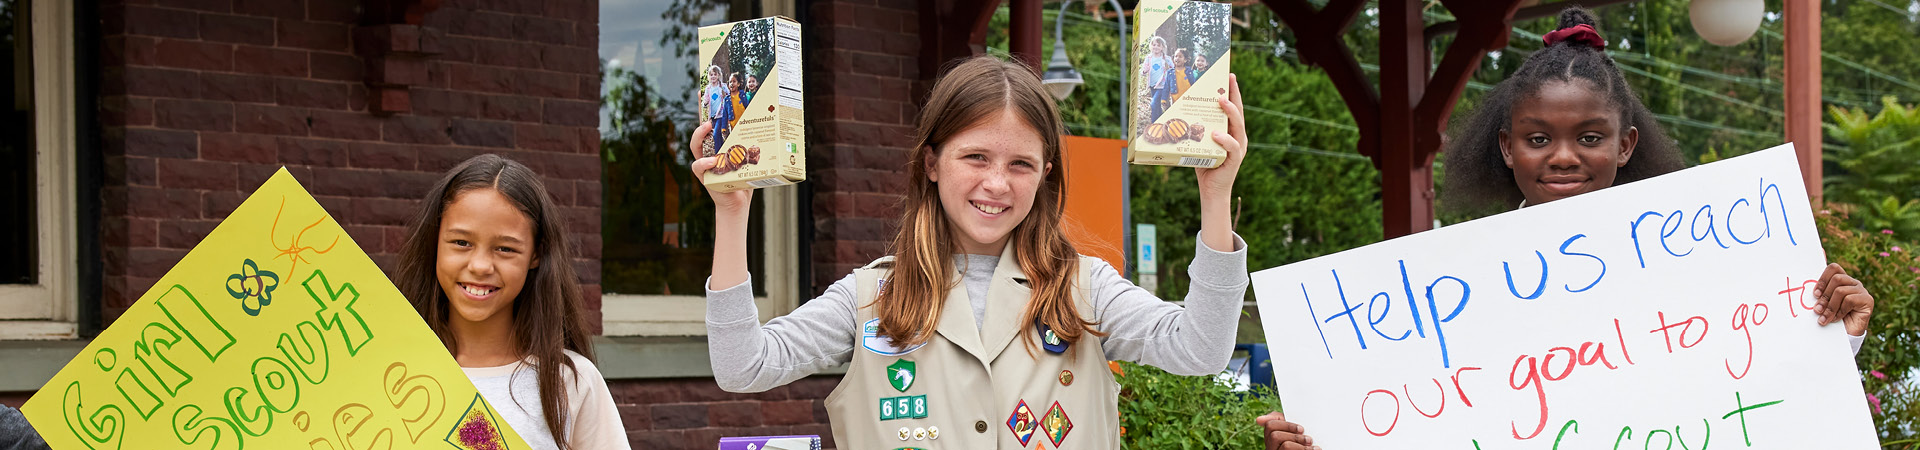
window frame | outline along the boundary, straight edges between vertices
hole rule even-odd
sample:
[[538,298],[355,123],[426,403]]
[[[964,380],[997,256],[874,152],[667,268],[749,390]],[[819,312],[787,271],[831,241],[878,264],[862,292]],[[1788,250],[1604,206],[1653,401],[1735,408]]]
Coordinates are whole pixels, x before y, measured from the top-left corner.
[[[799,187],[794,184],[757,190],[762,202],[763,264],[754,274],[763,278],[766,295],[754,297],[761,321],[786,314],[799,306],[799,272],[802,262],[793,257],[799,254]],[[706,336],[706,300],[704,295],[668,295],[602,294],[602,334],[606,336]],[[764,17],[780,15],[794,17],[796,12],[794,0],[760,0],[759,5]]]
[[[785,314],[798,307],[797,286],[799,262],[791,257],[798,254],[798,186],[788,185],[760,190],[763,206],[764,260],[758,274],[764,277],[766,295],[754,297],[762,321]],[[702,295],[662,295],[604,294],[602,301],[602,316],[603,336],[706,336],[706,298]]]
[[27,5],[30,18],[34,107],[33,119],[36,174],[37,276],[35,284],[0,284],[0,340],[52,340],[77,338],[78,290],[76,173],[77,137],[75,130],[76,96],[74,5],[72,1],[44,0]]

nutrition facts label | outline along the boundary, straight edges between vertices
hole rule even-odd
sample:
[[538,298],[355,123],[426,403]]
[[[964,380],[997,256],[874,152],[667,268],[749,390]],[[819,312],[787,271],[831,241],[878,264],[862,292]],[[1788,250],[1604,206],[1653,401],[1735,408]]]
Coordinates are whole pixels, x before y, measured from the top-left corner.
[[799,36],[800,30],[798,23],[782,20],[775,20],[776,37],[775,41],[777,66],[779,73],[779,98],[781,106],[797,109],[803,109],[802,72],[802,64],[800,60],[801,44]]

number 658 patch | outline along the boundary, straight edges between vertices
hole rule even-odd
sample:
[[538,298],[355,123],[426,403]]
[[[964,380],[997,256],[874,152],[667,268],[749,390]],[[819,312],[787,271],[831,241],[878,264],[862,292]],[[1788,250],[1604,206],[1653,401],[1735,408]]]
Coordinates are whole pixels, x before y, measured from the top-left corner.
[[910,419],[920,419],[928,417],[927,397],[923,395],[882,398],[879,403],[881,420]]

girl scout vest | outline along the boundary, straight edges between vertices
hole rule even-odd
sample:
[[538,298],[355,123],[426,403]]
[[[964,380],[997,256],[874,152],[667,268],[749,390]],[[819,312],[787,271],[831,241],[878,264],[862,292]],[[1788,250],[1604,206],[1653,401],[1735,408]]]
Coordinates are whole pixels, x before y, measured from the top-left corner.
[[[987,294],[988,307],[983,325],[976,327],[965,285],[950,290],[936,332],[926,343],[912,348],[895,348],[880,334],[871,304],[890,271],[892,258],[884,258],[856,271],[857,288],[856,319],[864,327],[846,376],[825,401],[837,447],[849,449],[1119,449],[1118,388],[1096,336],[1068,346],[1039,328],[1020,321],[1032,293],[1008,245],[994,272]],[[1096,316],[1087,297],[1088,273],[1095,260],[1082,256],[1074,294],[1078,312],[1088,321]],[[1018,334],[1033,333],[1035,347],[1028,347]]]

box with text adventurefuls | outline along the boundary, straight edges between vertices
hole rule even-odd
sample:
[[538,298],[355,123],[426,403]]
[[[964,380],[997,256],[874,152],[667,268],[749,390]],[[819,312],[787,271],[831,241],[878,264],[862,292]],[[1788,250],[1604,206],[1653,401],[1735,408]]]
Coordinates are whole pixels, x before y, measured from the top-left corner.
[[701,118],[714,124],[702,148],[694,150],[701,156],[716,156],[716,164],[703,181],[708,188],[720,192],[794,184],[806,179],[800,28],[798,23],[786,17],[768,17],[759,19],[703,27],[699,28],[699,59],[702,63],[697,94]]
[[1216,100],[1227,96],[1230,54],[1229,25],[1231,4],[1178,0],[1141,0],[1135,13],[1135,31],[1132,78],[1129,108],[1129,162],[1136,164],[1216,167],[1225,161],[1227,153],[1211,136],[1212,130],[1226,131],[1227,119]]

